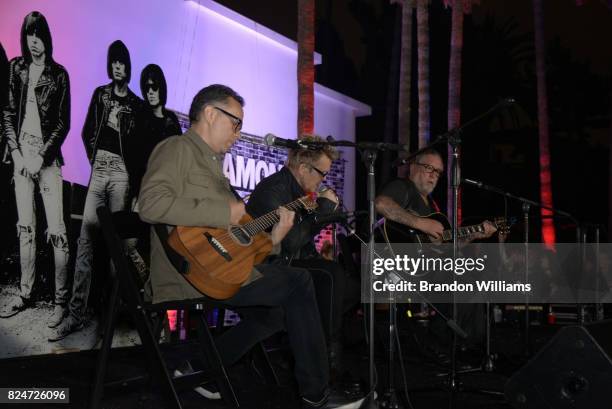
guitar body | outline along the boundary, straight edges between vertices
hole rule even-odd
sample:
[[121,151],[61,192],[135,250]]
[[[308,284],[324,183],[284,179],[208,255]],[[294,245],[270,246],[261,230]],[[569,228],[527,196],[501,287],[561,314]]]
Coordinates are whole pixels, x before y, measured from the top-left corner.
[[[414,243],[423,244],[432,242],[428,235],[418,230],[409,227],[400,223],[385,219],[383,224],[378,227],[375,232],[375,241],[378,243]],[[417,216],[435,220],[441,223],[444,228],[441,242],[448,242],[452,241],[452,233],[451,226],[446,216],[441,213],[433,213],[426,216]],[[458,238],[470,238],[476,233],[484,232],[484,227],[482,223],[481,224],[466,226],[458,228]],[[514,219],[509,221],[502,217],[496,217],[491,223],[500,231],[508,231],[510,225],[514,223]]]
[[231,226],[227,229],[203,227],[192,227],[178,226],[173,229],[168,238],[168,244],[189,262],[189,270],[184,276],[196,289],[212,298],[219,299],[226,299],[232,297],[249,277],[254,266],[262,262],[272,249],[272,243],[268,234],[261,232],[251,237],[241,234],[240,227],[253,220],[248,214],[241,219],[239,226]]
[[[230,226],[226,229],[203,227],[195,227],[177,226],[170,233],[167,242],[170,247],[189,262],[189,267],[184,276],[200,292],[212,298],[221,300],[229,298],[238,292],[242,284],[247,281],[255,265],[260,264],[272,250],[273,245],[270,237],[265,231],[273,226],[280,218],[276,209],[255,219],[247,214],[242,218],[237,226]],[[317,208],[316,194],[308,194],[282,206],[291,211],[303,209],[309,212]]]
[[[375,241],[379,243],[386,243],[385,236],[390,243],[431,243],[430,237],[415,229],[412,229],[405,225],[391,220],[385,219],[384,223],[377,229],[379,230],[375,236]],[[443,225],[445,230],[450,230],[451,227],[449,222],[445,215],[441,213],[432,213],[431,215],[425,216],[418,216],[435,220],[439,222]]]

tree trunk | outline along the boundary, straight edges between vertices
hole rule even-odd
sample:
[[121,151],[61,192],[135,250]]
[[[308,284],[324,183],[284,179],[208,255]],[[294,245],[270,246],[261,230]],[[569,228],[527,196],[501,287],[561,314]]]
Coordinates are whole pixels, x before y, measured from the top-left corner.
[[[404,0],[401,4],[402,8],[401,39],[400,64],[399,85],[398,120],[398,143],[410,146],[411,132],[411,92],[412,70],[412,29],[413,7],[413,0]],[[400,166],[397,171],[398,177],[406,177],[408,172],[408,166]],[[404,154],[400,153],[400,157],[407,156]]]
[[[546,78],[546,59],[544,29],[543,0],[533,0],[534,13],[535,48],[536,66],[537,88],[538,118],[539,143],[540,185],[540,200],[546,206],[553,206],[550,164],[549,140],[548,108]],[[541,209],[542,223],[542,238],[543,242],[550,246],[555,242],[555,229],[550,210]]]
[[[610,101],[609,134],[609,162],[608,166],[609,170],[608,174],[609,182],[609,198],[608,207],[609,211],[608,220],[608,240],[609,242],[612,236],[609,232],[612,232],[612,88],[611,86],[610,95]],[[612,2],[611,5],[612,8]]]
[[418,132],[419,148],[423,147],[429,142],[430,136],[430,98],[429,75],[429,25],[428,12],[429,0],[417,0],[417,28],[418,62],[418,94],[419,108]]
[[[448,129],[452,129],[460,126],[461,87],[462,65],[463,31],[464,13],[463,0],[454,0],[452,7],[452,21],[450,45],[449,79],[448,110]],[[453,221],[453,198],[452,173],[450,169],[453,159],[453,150],[449,145],[447,155],[447,166],[449,170],[447,174],[447,211],[449,219]],[[461,195],[458,196],[458,223],[461,224]]]
[[[399,63],[400,57],[402,13],[399,5],[395,8],[394,31],[391,57],[389,67],[389,73],[387,79],[387,87],[385,113],[385,121],[383,138],[384,142],[391,143],[394,141],[398,99]],[[381,180],[384,184],[388,181],[391,174],[391,166],[381,166]],[[385,164],[391,163],[391,151],[384,151],[382,154],[382,163]]]
[[298,31],[297,35],[298,49],[297,77],[298,79],[298,138],[307,133],[312,133],[314,128],[314,55],[315,31],[315,0],[298,0]]

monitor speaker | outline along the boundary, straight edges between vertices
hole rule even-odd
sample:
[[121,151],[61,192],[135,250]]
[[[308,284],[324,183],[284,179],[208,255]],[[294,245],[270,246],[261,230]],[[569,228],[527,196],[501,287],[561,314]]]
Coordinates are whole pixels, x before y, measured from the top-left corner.
[[612,319],[583,326],[570,326],[562,329],[522,368],[509,379],[505,387],[506,400],[515,408],[526,409],[607,409],[612,408],[612,360],[610,359],[612,350]]

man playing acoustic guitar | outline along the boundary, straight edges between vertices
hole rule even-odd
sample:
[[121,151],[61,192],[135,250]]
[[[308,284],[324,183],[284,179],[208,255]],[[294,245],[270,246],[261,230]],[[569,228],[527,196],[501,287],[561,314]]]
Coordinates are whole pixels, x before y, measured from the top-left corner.
[[[410,163],[409,175],[408,179],[397,179],[384,186],[375,201],[376,211],[387,219],[420,231],[428,235],[432,241],[441,241],[444,227],[439,221],[424,217],[438,211],[430,196],[437,184],[439,179],[444,172],[444,166],[440,154],[434,149],[427,149],[417,156],[414,161]],[[489,237],[497,230],[492,223],[485,221],[483,225],[484,231],[472,234],[470,239],[481,239]]]
[[[442,242],[445,229],[442,223],[432,218],[424,217],[439,211],[430,196],[444,172],[444,165],[440,154],[434,149],[426,149],[410,163],[409,175],[408,179],[397,179],[387,184],[379,193],[375,201],[376,210],[388,220],[406,226],[411,229],[417,230],[427,235],[432,242]],[[460,325],[464,327],[470,335],[470,341],[480,339],[480,329],[470,325],[477,321],[474,317],[479,311],[480,306],[462,304],[458,312]],[[494,234],[497,229],[493,223],[485,220],[475,232],[471,232],[462,242],[487,238]],[[448,341],[449,333],[447,327],[436,315],[432,317],[430,332],[442,344]],[[450,304],[438,304],[437,308],[447,314],[451,313]],[[450,235],[447,230],[444,239],[448,239]]]
[[[202,226],[222,228],[238,224],[245,214],[244,204],[236,199],[222,170],[223,156],[240,136],[243,119],[243,98],[226,85],[211,85],[199,91],[193,100],[190,110],[191,127],[184,135],[171,137],[161,142],[152,153],[139,195],[140,216],[145,222],[173,226]],[[223,361],[227,366],[236,361],[256,343],[283,328],[287,329],[291,348],[295,358],[295,374],[304,408],[349,408],[349,402],[336,402],[328,393],[329,375],[325,339],[316,302],[311,276],[306,270],[278,265],[256,265],[237,293],[224,301],[230,308],[239,307],[243,319],[238,325],[225,333],[216,342]],[[168,258],[160,239],[153,229],[151,241],[151,267],[150,280],[153,303],[173,300],[196,299],[204,297],[177,270]],[[278,207],[280,220],[271,230],[271,239],[276,248],[293,225],[294,213],[282,207]]]

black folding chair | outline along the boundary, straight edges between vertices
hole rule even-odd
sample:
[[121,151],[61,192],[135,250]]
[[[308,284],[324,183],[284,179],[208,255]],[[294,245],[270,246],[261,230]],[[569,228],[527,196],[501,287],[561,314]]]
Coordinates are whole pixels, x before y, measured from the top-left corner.
[[[94,387],[89,408],[98,409],[102,397],[104,388],[119,385],[125,385],[126,380],[104,383],[115,326],[117,311],[121,301],[136,326],[148,364],[148,379],[161,386],[173,407],[178,409],[183,408],[176,390],[191,388],[205,381],[216,380],[222,398],[230,407],[239,408],[239,403],[210,331],[204,311],[214,308],[226,308],[223,304],[211,300],[181,301],[158,304],[152,304],[144,301],[144,291],[140,277],[132,261],[126,253],[122,241],[132,238],[149,238],[149,225],[141,221],[137,213],[129,212],[119,212],[112,214],[106,206],[97,208],[97,212],[109,253],[115,267],[112,273],[112,287],[106,313],[102,344],[98,355]],[[173,377],[162,354],[162,346],[158,343],[162,325],[167,310],[189,310],[191,315],[197,314],[198,351],[202,354],[203,361],[208,363],[209,368],[189,374]],[[271,366],[264,348],[261,344],[254,350],[258,355],[264,354],[264,374],[278,385],[278,380]],[[159,319],[156,326],[153,321],[155,315]]]

